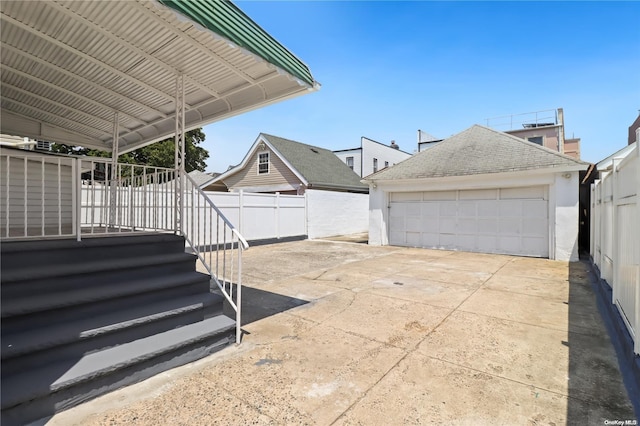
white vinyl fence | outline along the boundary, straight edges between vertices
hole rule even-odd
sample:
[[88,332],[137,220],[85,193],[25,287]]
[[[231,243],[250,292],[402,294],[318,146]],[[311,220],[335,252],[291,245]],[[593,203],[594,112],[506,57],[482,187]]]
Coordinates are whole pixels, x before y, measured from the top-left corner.
[[623,158],[613,158],[609,167],[602,171],[600,178],[591,187],[591,254],[600,271],[602,277],[612,288],[613,300],[634,341],[634,352],[640,355],[640,182],[640,152],[637,141],[636,146]]
[[284,238],[307,235],[306,226],[305,196],[273,194],[251,193],[237,192],[239,193],[205,192],[212,201],[229,221],[234,224],[242,235],[249,241]]
[[[265,240],[304,236],[315,238],[368,232],[368,194],[360,194],[315,190],[308,190],[305,195],[289,195],[236,192],[230,193],[208,191],[204,193],[247,241]],[[144,191],[140,188],[130,187],[120,189],[118,195],[120,203],[127,207],[128,199],[133,208],[127,210],[127,214],[132,216],[130,220],[131,228],[142,230],[146,228],[146,224],[159,221],[173,223],[173,188],[168,185],[164,189],[160,188]],[[81,223],[85,226],[89,223],[98,225],[106,223],[108,211],[105,204],[108,200],[108,188],[97,185],[90,186],[84,185],[82,195]],[[211,219],[203,216],[205,203],[197,198],[185,197],[185,205],[190,212],[198,217],[188,218],[187,224],[207,222]],[[205,236],[194,235],[195,239],[206,244],[211,244]],[[152,206],[164,206],[169,208],[144,209]],[[159,214],[168,215],[160,217],[151,217]]]

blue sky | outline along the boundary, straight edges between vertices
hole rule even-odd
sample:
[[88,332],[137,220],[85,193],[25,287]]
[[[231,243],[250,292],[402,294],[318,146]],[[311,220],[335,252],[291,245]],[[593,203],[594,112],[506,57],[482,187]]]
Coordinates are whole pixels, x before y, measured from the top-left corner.
[[207,171],[224,171],[230,165],[239,163],[260,132],[264,132],[333,150],[358,147],[361,135],[385,143],[395,140],[407,153],[415,151],[418,128],[443,139],[476,124],[486,124],[487,118],[558,108],[564,108],[566,137],[581,137],[581,159],[595,163],[626,145],[628,128],[637,116],[640,104],[640,2],[501,2],[245,1],[235,1],[243,11],[309,66],[315,78],[322,86],[319,91],[206,126],[204,147],[210,152]]

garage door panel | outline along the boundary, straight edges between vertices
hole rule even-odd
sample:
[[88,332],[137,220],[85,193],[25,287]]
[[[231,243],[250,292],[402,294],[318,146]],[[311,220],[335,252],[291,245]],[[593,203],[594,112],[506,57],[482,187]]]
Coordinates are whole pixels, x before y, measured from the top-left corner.
[[394,218],[397,217],[404,217],[406,214],[406,204],[400,203],[391,203],[390,206],[391,206],[390,211],[390,217]]
[[474,218],[458,218],[458,226],[457,228],[458,232],[465,234],[476,234],[478,230],[477,227],[477,220]]
[[494,200],[495,201],[477,201],[477,212],[478,216],[483,217],[497,217],[499,214],[499,209],[498,202]]
[[456,217],[457,215],[457,211],[458,207],[457,202],[453,201],[445,201],[440,203],[440,215],[444,217]]
[[521,239],[516,236],[510,237],[512,236],[498,236],[498,242],[497,249],[502,253],[521,253]]
[[450,234],[440,234],[440,244],[437,246],[447,249],[455,249],[456,247],[457,240],[456,235]]
[[436,218],[439,216],[440,212],[440,207],[438,203],[436,202],[424,202],[421,207],[422,215],[426,217],[432,217]]
[[423,218],[421,225],[421,229],[423,233],[430,233],[437,234],[439,229],[439,223],[437,217],[436,218],[426,217],[428,218]]
[[420,233],[422,230],[422,218],[420,217],[407,217],[406,220],[406,226],[405,230],[408,232],[415,232]]
[[406,241],[407,245],[414,247],[417,247],[421,246],[421,233],[417,232],[407,232],[406,235]]
[[389,225],[390,232],[403,232],[405,229],[405,218],[403,217],[396,217],[392,216]]
[[545,219],[533,218],[527,218],[523,220],[522,229],[522,234],[528,236],[543,236],[546,234],[548,226],[547,227],[547,222]]
[[422,195],[422,199],[425,201],[433,200],[431,201],[437,201],[456,200],[456,191],[436,191],[432,192],[424,192]]
[[476,242],[476,235],[457,235],[457,249],[465,251],[477,251]]
[[431,248],[435,247],[439,247],[439,235],[441,234],[435,233],[423,233],[422,236],[422,246],[425,247]]
[[477,221],[478,233],[479,235],[486,234],[496,234],[498,231],[498,218],[479,218]]
[[505,235],[507,236],[512,235],[516,235],[516,236],[521,234],[521,224],[522,220],[519,218],[514,218],[509,217],[505,218],[500,218],[499,223],[499,235]]
[[477,190],[461,190],[459,193],[459,199],[462,200],[497,200],[498,190],[496,189],[479,189]]
[[477,204],[476,202],[472,202],[468,201],[467,202],[461,201],[463,202],[459,202],[458,209],[458,216],[461,217],[474,217],[476,216]]
[[419,203],[415,203],[411,202],[413,203],[406,203],[405,206],[406,215],[409,216],[413,216],[420,217],[421,215],[421,204]]
[[393,202],[419,201],[422,201],[422,192],[400,192],[396,193],[391,193],[390,197],[390,201]]
[[456,219],[454,216],[453,218],[449,217],[441,217],[439,221],[439,232],[445,234],[452,234],[456,233]]
[[495,253],[497,249],[497,237],[492,235],[477,235],[477,245],[478,251],[483,252]]
[[506,188],[500,189],[500,200],[515,199],[544,199],[545,193],[545,188],[542,186],[537,186],[535,187],[528,187]]
[[389,234],[389,243],[392,245],[404,246],[406,245],[405,238],[405,234],[404,230],[400,232],[396,231],[390,231]]
[[502,217],[520,217],[522,214],[522,202],[518,200],[508,201],[501,200],[497,203],[499,203],[499,215]]
[[523,216],[528,217],[547,217],[547,213],[548,205],[546,201],[542,200],[522,200],[522,210]]
[[536,237],[523,237],[522,242],[523,252],[519,254],[536,256],[539,253],[548,251],[548,244],[546,238]]

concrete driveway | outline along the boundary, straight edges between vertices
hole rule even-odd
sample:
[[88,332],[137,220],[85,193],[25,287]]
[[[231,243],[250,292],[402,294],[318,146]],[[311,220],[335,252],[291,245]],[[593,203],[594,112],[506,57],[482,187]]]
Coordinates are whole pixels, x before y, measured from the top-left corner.
[[636,419],[619,372],[616,357],[597,310],[585,264],[516,257],[393,247],[372,247],[361,244],[325,241],[300,241],[252,248],[244,254],[245,335],[242,346],[228,348],[205,359],[168,372],[61,413],[50,420],[51,425],[185,425],[310,424],[327,425],[481,424],[535,425],[583,424],[604,425],[606,420]]

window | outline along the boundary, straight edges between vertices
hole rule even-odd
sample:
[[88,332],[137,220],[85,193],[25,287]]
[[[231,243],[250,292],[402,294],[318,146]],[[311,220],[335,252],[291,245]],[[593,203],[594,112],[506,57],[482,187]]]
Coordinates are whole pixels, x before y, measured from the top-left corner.
[[354,157],[346,157],[346,164],[352,171],[354,168]]
[[378,171],[378,160],[377,158],[373,158],[373,171],[374,173]]
[[528,137],[527,140],[530,142],[543,146],[543,142],[544,138],[543,136],[536,136],[532,137]]
[[269,155],[268,151],[263,153],[259,153],[258,156],[258,174],[268,174],[269,172]]
[[385,168],[389,167],[389,162],[387,161],[385,161]]

